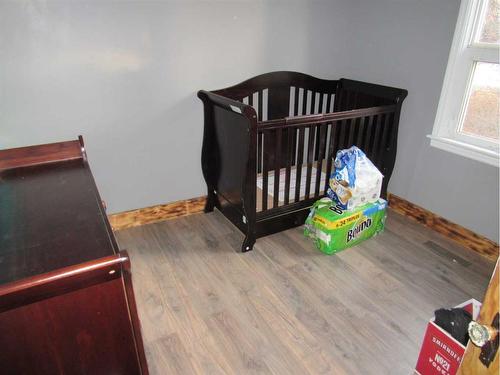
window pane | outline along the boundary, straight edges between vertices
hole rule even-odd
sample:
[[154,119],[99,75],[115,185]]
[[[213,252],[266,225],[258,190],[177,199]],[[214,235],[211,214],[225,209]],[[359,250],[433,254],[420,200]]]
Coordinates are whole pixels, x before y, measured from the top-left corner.
[[499,112],[500,90],[500,64],[477,62],[474,72],[463,123],[460,132],[466,134],[476,136],[485,137],[498,142],[499,138]]
[[479,38],[479,42],[490,43],[499,43],[499,27],[500,5],[500,0],[488,0],[485,17],[483,22],[481,26],[481,30]]

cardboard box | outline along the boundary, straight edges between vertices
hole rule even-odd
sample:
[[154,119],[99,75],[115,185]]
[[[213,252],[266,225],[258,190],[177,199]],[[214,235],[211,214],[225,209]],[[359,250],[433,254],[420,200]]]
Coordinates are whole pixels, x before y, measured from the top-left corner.
[[[450,334],[440,327],[435,324],[434,318],[429,321],[416,366],[415,372],[420,375],[454,375],[457,371],[465,351],[465,347],[453,338]],[[479,314],[481,303],[474,299],[471,299],[455,307],[463,308],[472,315],[473,320],[476,320]]]

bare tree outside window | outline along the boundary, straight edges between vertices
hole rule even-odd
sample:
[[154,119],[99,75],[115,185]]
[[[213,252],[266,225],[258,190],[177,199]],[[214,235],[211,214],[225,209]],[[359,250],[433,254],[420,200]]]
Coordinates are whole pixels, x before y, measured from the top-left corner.
[[499,139],[499,113],[500,91],[500,66],[497,64],[477,62],[474,72],[464,120],[462,127],[461,132],[470,135],[483,137],[498,141]]
[[489,43],[498,44],[500,40],[499,35],[500,31],[498,22],[500,15],[500,0],[489,0],[487,5],[486,12],[479,39],[479,42],[485,43]]

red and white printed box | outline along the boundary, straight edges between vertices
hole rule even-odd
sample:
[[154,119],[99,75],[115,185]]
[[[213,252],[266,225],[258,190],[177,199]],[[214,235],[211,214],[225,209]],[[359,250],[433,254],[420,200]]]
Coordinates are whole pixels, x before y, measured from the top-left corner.
[[[453,338],[450,334],[440,327],[435,324],[434,318],[429,321],[415,370],[416,373],[422,375],[455,375],[461,362],[465,350],[464,346]],[[455,307],[458,308],[463,308],[471,314],[473,319],[476,320],[479,314],[481,303],[474,299],[471,299]]]

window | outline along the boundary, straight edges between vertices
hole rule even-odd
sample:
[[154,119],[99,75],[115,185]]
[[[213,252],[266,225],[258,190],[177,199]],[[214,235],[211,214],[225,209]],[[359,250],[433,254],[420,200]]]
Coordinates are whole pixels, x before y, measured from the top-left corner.
[[457,154],[497,166],[499,161],[499,108],[500,98],[499,31],[500,0],[462,0],[450,54],[437,114],[431,139],[431,145]]

